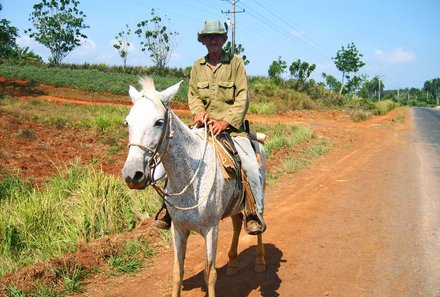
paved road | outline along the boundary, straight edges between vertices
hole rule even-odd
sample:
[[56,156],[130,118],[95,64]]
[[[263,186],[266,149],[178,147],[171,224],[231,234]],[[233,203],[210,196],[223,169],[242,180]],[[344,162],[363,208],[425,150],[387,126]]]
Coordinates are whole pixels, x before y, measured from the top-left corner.
[[420,164],[418,170],[420,191],[419,189],[420,215],[420,222],[421,246],[424,253],[424,290],[425,296],[440,296],[440,111],[426,108],[416,108],[412,110],[412,115],[414,123],[414,129],[412,139]]

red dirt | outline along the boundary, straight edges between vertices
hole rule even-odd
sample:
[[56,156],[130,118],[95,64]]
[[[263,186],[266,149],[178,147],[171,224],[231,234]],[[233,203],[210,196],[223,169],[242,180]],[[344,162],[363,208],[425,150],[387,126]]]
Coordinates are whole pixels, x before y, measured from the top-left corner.
[[[364,200],[358,195],[365,191],[379,191],[390,186],[384,183],[365,183],[369,179],[373,179],[377,170],[387,171],[387,161],[395,159],[402,138],[410,126],[408,109],[398,109],[387,115],[359,123],[352,122],[348,114],[334,111],[297,111],[275,116],[263,116],[249,115],[251,122],[279,123],[311,126],[320,136],[329,139],[335,146],[329,154],[313,162],[311,167],[299,173],[282,177],[280,181],[266,190],[266,217],[268,229],[264,236],[267,265],[267,272],[255,275],[253,268],[255,238],[242,233],[239,249],[240,274],[231,278],[225,275],[228,248],[231,235],[230,219],[222,221],[217,258],[218,276],[217,291],[219,296],[363,296],[367,288],[381,283],[373,273],[375,264],[385,245],[372,234],[366,234],[363,227],[368,226],[368,230],[381,230],[381,221],[375,219],[377,213],[381,211],[380,202],[373,198]],[[63,164],[79,155],[86,162],[101,155],[106,148],[91,131],[66,129],[60,130],[0,112],[0,150],[3,162],[0,166],[0,172],[17,168],[26,176],[35,177],[37,183],[41,183],[56,171],[54,164]],[[83,296],[170,296],[173,252],[171,248],[162,247],[162,251],[149,266],[135,274],[110,277],[103,273],[88,278],[84,288]],[[1,94],[9,93],[22,99],[36,97],[57,102],[67,100],[79,103],[108,103],[109,96],[97,94],[69,89],[0,78]],[[189,240],[182,296],[207,296],[203,278],[204,256],[203,243],[200,236],[191,236]],[[157,233],[148,220],[131,232],[114,238],[104,238],[91,245],[85,245],[80,252],[74,255],[66,255],[64,261],[79,261],[86,266],[100,265],[104,248],[112,247],[124,236],[144,237],[153,242]],[[45,267],[36,265],[4,278],[3,283],[11,279],[27,282],[30,274],[37,278]],[[105,171],[118,175],[126,156],[121,156],[112,164],[104,162]],[[126,104],[126,97],[111,95],[116,104]],[[406,115],[403,123],[396,120],[396,115]],[[35,138],[26,134],[26,129],[34,131]]]

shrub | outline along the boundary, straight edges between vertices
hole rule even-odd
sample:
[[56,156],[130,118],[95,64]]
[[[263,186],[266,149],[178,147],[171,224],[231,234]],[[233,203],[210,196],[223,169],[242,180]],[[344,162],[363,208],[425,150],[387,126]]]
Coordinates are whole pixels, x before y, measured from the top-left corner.
[[399,106],[397,103],[391,100],[383,100],[374,104],[377,114],[382,115],[386,114],[390,111]]

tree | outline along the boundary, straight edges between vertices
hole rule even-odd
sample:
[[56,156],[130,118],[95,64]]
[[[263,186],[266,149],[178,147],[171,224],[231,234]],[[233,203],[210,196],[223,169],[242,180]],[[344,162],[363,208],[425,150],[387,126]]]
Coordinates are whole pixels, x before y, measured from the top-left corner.
[[120,56],[123,60],[123,66],[125,69],[126,65],[126,62],[128,54],[128,49],[130,45],[130,43],[128,39],[131,33],[131,29],[129,27],[127,23],[126,25],[126,31],[123,30],[116,35],[115,37],[116,41],[113,45],[113,47],[117,49]]
[[440,78],[436,78],[428,81],[425,81],[423,89],[423,91],[427,92],[435,101],[436,105],[440,105],[439,100],[440,102]]
[[78,9],[79,0],[44,0],[33,6],[33,11],[30,16],[29,20],[34,26],[36,30],[34,33],[31,28],[24,32],[31,32],[29,36],[45,46],[51,51],[51,57],[48,61],[55,64],[60,64],[63,59],[73,50],[81,44],[81,38],[88,38],[80,31],[89,28],[84,22],[85,14]]
[[278,60],[272,62],[272,63],[269,67],[268,73],[270,78],[280,78],[280,76],[284,73],[286,68],[287,68],[287,64],[283,59],[282,61],[281,55],[278,59]]
[[340,82],[333,76],[329,74],[323,73],[322,72],[322,77],[325,79],[327,87],[332,90],[336,92],[341,88],[341,82]]
[[292,63],[289,68],[290,74],[292,77],[299,81],[305,82],[310,76],[313,71],[314,71],[316,67],[315,63],[310,65],[306,62],[302,62],[299,58],[297,61],[292,62]]
[[162,69],[166,66],[176,45],[177,32],[171,32],[169,28],[165,25],[164,25],[161,17],[156,15],[154,9],[151,10],[151,19],[142,21],[137,24],[138,29],[134,32],[142,39],[141,43],[142,51],[148,51],[156,67]]
[[[245,50],[241,43],[235,46],[235,54],[239,55],[242,54],[241,56],[243,60],[245,65],[247,65],[251,62],[247,59],[247,56],[243,54]],[[232,44],[229,40],[224,47],[224,51],[230,53],[231,53],[231,50]]]
[[342,46],[342,49],[338,51],[336,57],[332,58],[335,62],[337,69],[342,72],[342,77],[340,89],[338,94],[341,94],[344,86],[344,81],[345,77],[348,81],[350,78],[350,73],[355,73],[366,64],[359,59],[363,56],[358,51],[353,43],[347,45],[347,49]]
[[315,63],[310,65],[306,62],[302,62],[299,58],[297,61],[292,62],[292,63],[289,68],[290,76],[297,80],[297,88],[298,90],[302,90],[302,89],[313,71],[314,71],[316,67]]
[[[0,58],[10,58],[16,50],[17,48],[16,39],[18,36],[18,30],[16,27],[12,26],[10,22],[6,19],[1,19],[0,22]],[[2,7],[0,3],[0,12],[2,9]]]

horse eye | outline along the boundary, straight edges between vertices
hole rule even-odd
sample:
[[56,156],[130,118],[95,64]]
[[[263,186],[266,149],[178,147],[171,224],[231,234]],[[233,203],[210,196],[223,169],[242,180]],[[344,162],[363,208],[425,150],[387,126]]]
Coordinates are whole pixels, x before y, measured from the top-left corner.
[[156,122],[154,125],[156,127],[161,127],[163,124],[164,122],[165,121],[161,119],[157,121]]
[[128,123],[125,119],[124,124],[127,128],[128,124]]

